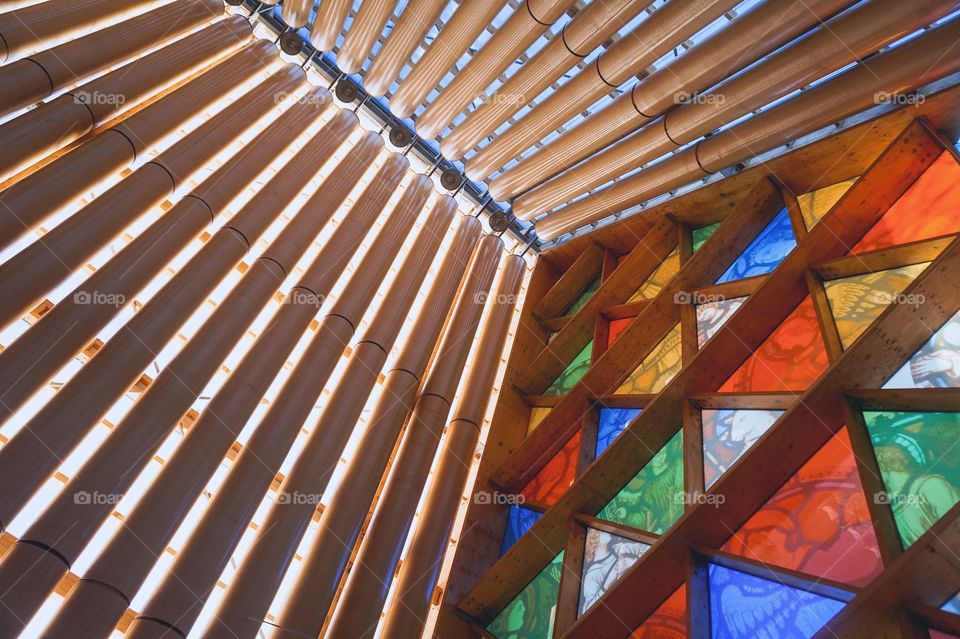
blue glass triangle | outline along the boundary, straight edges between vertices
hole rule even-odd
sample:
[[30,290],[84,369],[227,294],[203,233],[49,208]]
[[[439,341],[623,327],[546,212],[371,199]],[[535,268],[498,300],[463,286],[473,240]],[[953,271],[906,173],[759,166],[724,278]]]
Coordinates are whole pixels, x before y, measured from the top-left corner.
[[515,505],[511,505],[508,512],[508,519],[503,538],[501,550],[501,556],[506,553],[513,544],[528,530],[532,527],[541,516],[541,513],[533,510]]
[[785,207],[757,236],[726,271],[718,278],[717,284],[765,274],[774,270],[780,263],[797,245],[787,210]]
[[599,416],[598,430],[595,457],[599,457],[604,451],[623,431],[627,426],[641,411],[641,409],[625,408],[601,408]]
[[709,570],[711,625],[713,639],[809,639],[843,608],[843,602],[711,563]]

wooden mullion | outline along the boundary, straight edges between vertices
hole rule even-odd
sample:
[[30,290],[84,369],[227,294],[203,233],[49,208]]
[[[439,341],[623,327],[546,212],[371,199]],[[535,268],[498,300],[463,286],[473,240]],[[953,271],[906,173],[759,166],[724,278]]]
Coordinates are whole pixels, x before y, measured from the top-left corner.
[[616,319],[624,319],[634,317],[644,310],[650,304],[651,300],[640,300],[638,301],[611,306],[604,308],[601,312],[606,318],[611,320]]
[[889,565],[903,554],[903,549],[879,465],[871,443],[869,432],[860,411],[854,408],[848,400],[844,399],[842,409],[862,488],[871,517],[881,556],[885,565]]
[[523,397],[526,404],[531,407],[554,407],[560,400],[562,396],[556,396],[528,395]]
[[796,241],[799,243],[808,233],[796,195],[785,184],[779,183],[780,188],[788,214]]
[[921,116],[917,121],[941,144],[942,148],[946,151],[960,164],[960,152],[948,136],[934,126],[926,116]]
[[560,637],[575,623],[578,616],[580,592],[583,570],[586,535],[586,527],[571,516],[568,521],[568,532],[564,551],[554,626],[554,637]]
[[759,393],[721,393],[699,394],[691,396],[690,400],[702,409],[732,409],[755,410],[785,410],[791,407],[802,394],[791,390],[781,392]]
[[680,311],[681,339],[681,353],[682,361],[684,365],[690,362],[694,357],[699,349],[698,338],[698,330],[696,304],[681,304]]
[[609,249],[605,249],[604,254],[601,273],[601,281],[606,281],[617,267],[618,263],[618,257],[615,252]]
[[655,544],[658,540],[659,536],[633,527],[597,518],[581,513],[574,513],[574,517],[588,527],[649,545]]
[[561,276],[532,309],[532,315],[542,321],[562,316],[564,311],[589,285],[601,272],[603,264],[605,249],[595,243],[591,243]]
[[598,405],[604,408],[643,408],[655,398],[655,395],[645,394],[640,395],[636,394],[625,394],[621,395],[611,395],[596,399]]
[[[703,442],[702,417],[700,408],[688,400],[683,406],[683,437],[684,491],[686,496],[699,496],[705,493],[705,486],[703,456]],[[696,502],[692,499],[685,499],[685,510],[689,510]]]
[[960,388],[925,388],[921,389],[864,389],[847,391],[847,396],[862,410],[909,411],[923,412],[928,411],[938,411],[947,412],[960,411]]
[[702,300],[723,299],[728,299],[748,296],[760,288],[770,275],[758,275],[753,277],[743,278],[718,284],[705,285],[697,288],[693,292],[691,296],[694,303],[702,303]]
[[692,231],[689,225],[678,221],[679,243],[681,266],[686,264],[693,256],[693,246]]
[[709,560],[699,553],[689,552],[685,563],[687,639],[712,639],[712,633],[710,607]]
[[920,604],[908,603],[905,608],[925,626],[942,632],[951,634],[956,636],[960,636],[960,615],[944,611],[939,608]]
[[599,421],[599,409],[595,407],[585,414],[582,420],[581,436],[576,471],[576,477],[581,476],[588,466],[593,462],[595,458]]
[[831,309],[822,280],[812,271],[808,270],[805,275],[807,285],[829,361],[834,363],[842,356],[844,349]]
[[564,326],[568,323],[571,317],[568,316],[559,317],[540,321],[543,328],[551,332],[556,332],[562,330]]
[[810,268],[823,280],[830,280],[854,276],[932,261],[956,238],[958,234],[948,234],[942,236],[907,243],[842,257],[814,265]]

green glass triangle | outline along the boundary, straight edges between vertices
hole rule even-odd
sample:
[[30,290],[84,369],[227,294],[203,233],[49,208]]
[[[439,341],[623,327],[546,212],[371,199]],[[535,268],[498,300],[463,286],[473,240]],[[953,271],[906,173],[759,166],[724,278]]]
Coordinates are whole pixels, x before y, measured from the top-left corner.
[[890,505],[903,545],[908,548],[960,500],[960,413],[946,412],[920,412],[864,411],[864,416],[887,493],[875,496],[877,500]]
[[676,435],[612,498],[596,516],[601,519],[658,534],[663,533],[682,515],[684,508],[684,481],[682,431],[678,431]]
[[573,315],[586,305],[586,304],[599,288],[600,284],[600,278],[598,275],[580,294],[563,313],[563,316]]
[[692,250],[694,253],[700,249],[703,245],[719,227],[721,222],[712,224],[695,229],[693,229],[691,233],[692,237]]
[[895,303],[911,303],[901,293],[924,269],[930,263],[923,263],[833,280],[824,283],[826,293],[842,344],[846,349],[878,318],[888,305]]
[[550,639],[553,635],[553,628],[559,589],[559,584],[562,568],[563,552],[561,552],[507,605],[487,627],[487,631],[499,639]]
[[580,380],[589,368],[592,352],[593,341],[591,340],[565,369],[551,384],[544,393],[544,395],[563,395],[570,391]]

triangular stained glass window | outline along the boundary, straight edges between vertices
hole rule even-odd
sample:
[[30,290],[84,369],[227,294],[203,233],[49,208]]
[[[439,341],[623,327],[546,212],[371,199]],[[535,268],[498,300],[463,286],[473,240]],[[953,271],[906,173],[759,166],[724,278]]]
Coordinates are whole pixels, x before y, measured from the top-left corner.
[[580,451],[581,434],[579,430],[554,456],[523,489],[521,493],[525,498],[539,504],[551,505],[574,483]]
[[843,347],[848,348],[882,313],[891,303],[910,303],[909,299],[902,293],[910,284],[926,267],[928,263],[923,263],[828,281],[823,284]]
[[852,249],[853,254],[954,233],[960,231],[960,166],[949,152],[944,151],[938,158],[888,210]]
[[624,383],[616,390],[614,394],[647,394],[656,393],[666,386],[679,371],[682,365],[682,349],[680,324],[678,323],[641,363]]
[[708,409],[701,412],[703,437],[703,453],[705,486],[709,489],[729,467],[747,451],[779,418],[783,411],[775,410],[762,410]]
[[692,252],[697,252],[716,231],[720,227],[721,221],[716,223],[698,228],[692,230],[691,234],[692,238]]
[[767,636],[771,639],[809,639],[844,607],[843,602],[781,583],[715,564],[710,564],[709,569],[711,635],[713,639],[754,639]]
[[746,248],[734,262],[717,280],[717,284],[765,274],[774,270],[780,263],[797,245],[787,210],[783,208]]
[[827,368],[829,364],[812,300],[809,296],[801,302],[722,386],[719,392],[757,392],[802,391],[809,387]]
[[607,347],[609,348],[620,336],[635,318],[634,316],[626,318],[610,320],[608,327]]
[[600,278],[598,275],[564,311],[563,316],[573,315],[586,305],[589,300],[596,292],[599,288],[600,284]]
[[505,554],[527,530],[532,527],[541,516],[539,512],[513,504],[509,507],[507,519],[507,524],[505,529],[501,547],[501,555]]
[[556,610],[563,556],[562,551],[507,605],[485,629],[499,639],[550,639],[553,635],[553,629]]
[[632,633],[631,639],[687,639],[686,604],[686,590],[685,585],[681,585],[671,596]]
[[626,428],[635,417],[642,412],[641,409],[629,408],[603,408],[599,410],[597,442],[595,453],[595,457],[599,457],[606,449]]
[[[722,550],[759,562],[863,587],[883,570],[871,518],[846,429],[842,428],[812,457],[727,541]],[[810,424],[809,428],[821,428],[821,424]]]
[[886,389],[897,388],[960,388],[960,312],[958,312],[936,331],[926,343],[882,386]]
[[742,305],[749,298],[743,297],[724,299],[704,303],[696,306],[696,310],[698,341],[698,347],[702,347]]
[[663,533],[682,515],[684,508],[684,483],[682,431],[678,431],[676,435],[654,455],[652,459],[596,514],[598,518],[657,534]]
[[530,419],[528,425],[527,432],[528,434],[534,431],[546,417],[552,409],[549,407],[532,407]]
[[807,230],[812,229],[832,208],[857,180],[856,178],[824,187],[796,197],[804,224]]
[[679,249],[674,249],[653,272],[628,301],[628,303],[644,300],[652,299],[658,295],[663,288],[680,270],[680,260]]
[[564,370],[544,392],[544,395],[551,396],[563,395],[570,391],[582,378],[586,373],[589,368],[592,354],[593,343],[592,339],[575,357],[567,366]]
[[887,493],[881,497],[890,507],[904,546],[908,548],[960,500],[960,413],[946,412],[916,412],[864,411],[864,416]]
[[591,528],[587,530],[582,573],[578,615],[582,614],[588,609],[619,580],[622,575],[649,549],[650,545],[597,529]]

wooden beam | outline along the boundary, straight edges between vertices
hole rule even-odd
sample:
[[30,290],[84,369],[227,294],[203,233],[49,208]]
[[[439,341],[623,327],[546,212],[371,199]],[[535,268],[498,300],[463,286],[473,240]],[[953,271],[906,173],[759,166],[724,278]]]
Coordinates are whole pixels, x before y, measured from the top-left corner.
[[532,315],[539,320],[547,320],[562,316],[567,308],[576,298],[601,272],[605,251],[599,244],[590,243],[585,246],[583,251],[570,267],[560,277],[549,291],[541,297],[533,308]]
[[690,396],[690,400],[702,409],[724,409],[787,410],[802,394],[798,392],[785,391],[770,393],[748,393],[744,392],[732,393],[709,393]]
[[960,411],[960,388],[930,388],[928,389],[861,389],[848,391],[847,396],[862,410],[913,411]]
[[578,615],[581,583],[583,571],[586,536],[587,528],[580,522],[571,516],[568,522],[568,532],[562,565],[556,613],[554,620],[554,635],[561,635],[575,623]]
[[574,513],[573,517],[587,526],[605,532],[650,545],[655,544],[660,537],[622,524],[600,519],[579,513]]
[[889,269],[932,261],[956,238],[958,234],[953,234],[931,239],[923,240],[843,257],[811,266],[813,270],[823,281],[871,273]]
[[687,639],[712,639],[711,617],[710,610],[709,560],[700,553],[688,553],[685,567],[687,631]]

